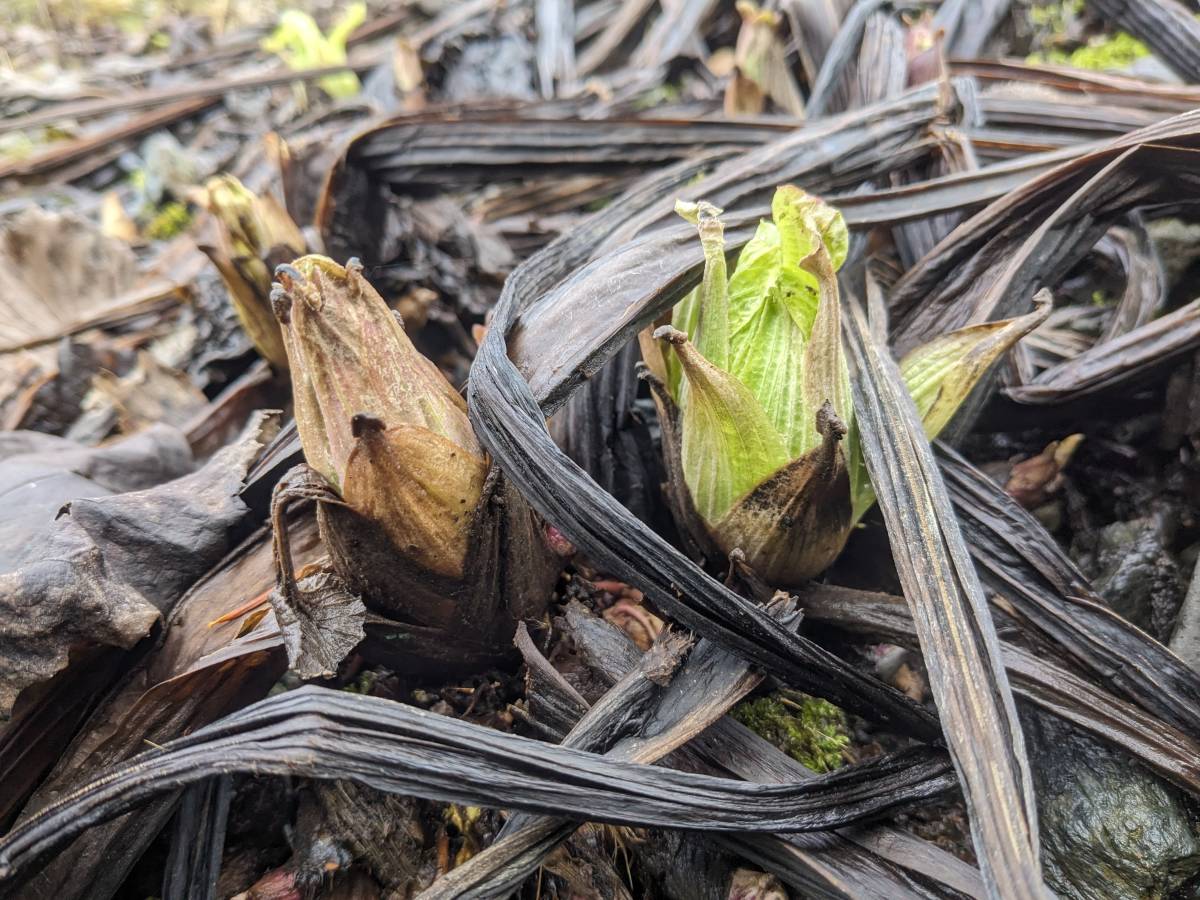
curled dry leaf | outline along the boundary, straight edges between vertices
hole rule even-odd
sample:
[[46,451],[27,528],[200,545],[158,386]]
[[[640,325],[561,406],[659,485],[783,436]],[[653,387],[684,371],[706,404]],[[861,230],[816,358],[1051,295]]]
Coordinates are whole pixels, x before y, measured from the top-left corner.
[[298,580],[287,602],[278,589],[271,593],[270,598],[292,669],[302,678],[328,677],[335,673],[339,664],[363,638],[365,609],[361,600],[348,591],[344,582],[335,574],[323,572]]

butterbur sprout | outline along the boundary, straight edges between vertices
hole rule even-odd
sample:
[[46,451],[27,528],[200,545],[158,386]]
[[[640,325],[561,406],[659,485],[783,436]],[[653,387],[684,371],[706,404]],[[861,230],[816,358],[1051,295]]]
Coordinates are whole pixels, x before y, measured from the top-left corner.
[[293,387],[296,423],[307,463],[328,491],[318,505],[318,522],[334,568],[351,592],[362,596],[368,608],[412,628],[454,633],[456,643],[440,642],[426,630],[419,641],[404,640],[394,628],[383,642],[403,645],[412,663],[418,654],[507,653],[516,620],[542,611],[562,559],[527,505],[498,478],[489,476],[490,464],[475,437],[461,395],[413,344],[398,318],[363,275],[355,259],[342,266],[327,257],[310,255],[278,268],[271,302],[282,328]]
[[[857,433],[842,336],[837,272],[847,256],[848,232],[840,212],[790,184],[775,191],[771,221],[762,221],[728,273],[720,210],[707,203],[677,203],[677,212],[697,226],[705,261],[702,282],[675,307],[670,322],[644,332],[640,340],[663,426],[672,509],[684,530],[709,557],[740,550],[751,568],[773,585],[792,585],[823,572],[842,550],[853,526],[875,501]],[[946,425],[990,364],[1044,318],[1045,309],[1017,319],[965,328],[934,339],[901,361],[901,370],[931,439]]]

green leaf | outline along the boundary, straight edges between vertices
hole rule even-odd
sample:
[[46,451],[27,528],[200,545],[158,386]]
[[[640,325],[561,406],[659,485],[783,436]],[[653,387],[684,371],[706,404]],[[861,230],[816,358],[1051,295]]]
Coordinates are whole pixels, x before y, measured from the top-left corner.
[[831,268],[835,273],[845,259],[848,245],[848,233],[841,213],[791,184],[777,188],[772,201],[772,216],[779,231],[780,261],[781,270],[778,285],[783,301],[808,340],[816,317],[820,295],[817,277],[804,268],[804,262],[819,246],[824,245],[829,255]]
[[759,311],[735,337],[731,358],[730,373],[751,392],[774,427],[785,438],[791,458],[801,455],[808,441],[807,436],[813,429],[813,414],[806,412],[804,389],[804,367],[805,345],[802,335],[778,296],[773,291],[765,299]]
[[[289,67],[299,71],[346,63],[346,43],[349,35],[366,20],[366,3],[356,2],[348,6],[342,16],[327,35],[323,34],[310,14],[297,10],[286,10],[281,14],[278,27],[260,43],[264,50],[281,56]],[[360,84],[356,75],[348,71],[324,76],[318,83],[325,92],[336,100],[353,96],[359,92]]]
[[735,335],[749,325],[774,287],[780,273],[778,228],[771,222],[763,220],[759,224],[754,236],[743,248],[734,271],[729,280],[728,300],[731,332]]
[[753,395],[738,379],[713,365],[700,354],[684,334],[667,325],[655,332],[655,338],[669,340],[683,368],[686,387],[682,411],[681,459],[684,477],[697,511],[708,522],[714,522],[739,498],[790,461],[785,440],[774,427]]
[[[778,188],[772,206],[775,222],[763,222],[743,250],[729,284],[728,304],[732,343],[729,371],[751,390],[779,432],[785,436],[792,458],[801,456],[820,442],[814,425],[816,412],[825,400],[831,401],[842,420],[851,421],[844,360],[840,349],[835,270],[844,259],[848,237],[841,215],[830,207],[793,186]],[[833,287],[824,292],[833,305],[827,316],[821,317],[822,277]],[[805,262],[819,249],[825,261],[817,274]],[[818,350],[809,346],[819,318],[823,322]]]

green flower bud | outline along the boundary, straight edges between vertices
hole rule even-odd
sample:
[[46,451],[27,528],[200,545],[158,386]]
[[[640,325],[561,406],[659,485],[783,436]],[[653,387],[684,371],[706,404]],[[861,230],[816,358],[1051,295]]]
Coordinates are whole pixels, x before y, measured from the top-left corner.
[[[642,347],[663,422],[664,446],[675,511],[686,531],[710,554],[742,551],[748,564],[771,584],[788,586],[820,573],[841,551],[853,525],[874,501],[858,441],[841,334],[841,314],[836,272],[847,256],[848,232],[840,212],[793,186],[782,186],[773,195],[771,222],[763,221],[742,251],[732,274],[727,274],[721,211],[706,203],[678,203],[677,212],[697,226],[706,262],[702,283],[676,306],[670,324],[642,334]],[[990,364],[1044,318],[1044,309],[1019,319],[967,328],[938,338],[910,354],[900,365],[931,438],[944,426]]]

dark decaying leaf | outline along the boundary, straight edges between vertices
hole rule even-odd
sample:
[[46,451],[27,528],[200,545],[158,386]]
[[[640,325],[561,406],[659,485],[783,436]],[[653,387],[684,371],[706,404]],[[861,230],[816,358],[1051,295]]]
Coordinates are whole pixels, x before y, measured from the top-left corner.
[[551,418],[549,427],[558,445],[599,483],[601,488],[615,497],[643,521],[650,522],[657,505],[662,466],[652,441],[646,415],[633,409],[639,386],[635,366],[640,357],[638,344],[630,342]]
[[[196,466],[186,440],[176,429],[166,426],[153,426],[137,434],[95,447],[84,446],[68,439],[31,431],[0,432],[0,491],[14,495],[10,503],[23,493],[19,488],[35,479],[42,487],[38,500],[55,509],[74,496],[97,496],[149,488],[190,472]],[[60,490],[47,490],[47,484],[63,479],[64,475],[74,475],[92,482],[90,494],[71,493],[82,487],[76,485]],[[22,524],[26,529],[36,527],[37,517],[21,514]],[[3,550],[15,554],[21,547],[6,539]],[[42,502],[41,494],[50,494],[49,498]]]
[[[1193,149],[1200,140],[1200,113],[1189,112],[1130,133],[1032,179],[962,223],[897,283],[889,302],[899,320],[895,342],[900,353],[906,352],[931,333],[940,333],[970,323],[1007,317],[1019,312],[1037,287],[1054,284],[1054,274],[1066,271],[1086,253],[1110,224],[1129,210],[1156,197],[1168,203],[1194,197],[1199,160]],[[1013,253],[1017,235],[1028,234]]]
[[670,61],[682,52],[701,32],[701,27],[718,6],[716,0],[688,0],[683,2],[660,7],[660,12],[646,32],[631,59],[635,67],[651,69]]
[[[270,533],[264,530],[252,536],[189,590],[166,620],[162,642],[134,667],[91,713],[84,730],[28,803],[25,817],[113,765],[236,710],[265,695],[287,668],[280,638],[264,639],[258,631],[238,639],[239,621],[209,626],[221,614],[253,597],[265,597],[273,582],[275,571]],[[41,867],[25,889],[36,896],[52,896],[68,900],[86,900],[115,893],[130,870],[165,824],[175,805],[173,795],[146,805],[143,809],[82,833],[65,851]],[[321,552],[314,517],[291,522],[289,533],[294,562],[301,565],[313,562]],[[7,765],[36,754],[61,752],[61,748],[44,750],[54,733],[10,746],[6,732],[0,763]],[[101,673],[89,671],[89,682]],[[45,710],[47,719],[56,710]]]
[[1065,66],[1024,64],[1010,60],[987,60],[959,58],[950,62],[951,73],[974,78],[986,88],[997,83],[1012,83],[1045,87],[1063,93],[1067,99],[1084,101],[1084,110],[1101,98],[1107,103],[1121,106],[1174,113],[1184,112],[1195,107],[1200,94],[1196,86],[1144,80],[1112,72],[1091,71]]
[[302,465],[290,470],[276,486],[273,494],[271,514],[274,553],[277,569],[277,587],[268,595],[290,666],[302,679],[328,677],[335,674],[341,662],[363,638],[366,609],[360,598],[354,595],[342,578],[331,572],[317,572],[297,581],[289,534],[289,506],[296,501],[320,501],[341,505],[342,501],[324,479],[308,466]]
[[285,599],[279,589],[271,592],[270,598],[288,655],[290,666],[300,677],[306,679],[333,676],[342,660],[363,640],[366,610],[360,598],[350,593],[345,583],[333,572],[321,572],[296,581],[290,597]]
[[1043,634],[1102,684],[1195,737],[1200,736],[1200,674],[1182,662],[1170,650],[1110,610],[1042,525],[993,481],[947,447],[939,447],[940,463],[950,495],[980,575],[988,587],[1017,612],[1021,622]]
[[947,0],[938,10],[935,24],[945,28],[948,48],[955,56],[972,57],[979,55],[992,34],[997,24],[1008,11],[1013,0],[982,0],[978,4],[968,0]]
[[[759,861],[797,889],[835,896],[984,896],[977,871],[946,852],[899,829],[884,825],[805,835],[775,835],[719,836],[718,842]],[[674,759],[691,770],[733,775],[749,781],[782,783],[810,779],[816,774],[741,724],[726,715],[695,736]],[[625,633],[574,604],[567,607],[566,620],[573,640],[588,668],[609,684],[636,663],[640,654]],[[573,708],[561,677],[545,683],[536,696],[541,700],[551,699],[556,709]],[[548,719],[564,732],[574,719]]]
[[1137,216],[1131,216],[1126,224],[1112,228],[1097,246],[1098,251],[1106,242],[1124,272],[1125,284],[1122,295],[1100,340],[1112,340],[1149,323],[1159,312],[1166,298],[1167,276],[1162,262],[1153,245],[1145,223]]
[[127,243],[102,233],[100,229],[75,213],[51,213],[31,204],[0,229],[0,313],[4,322],[0,329],[0,346],[7,350],[70,332],[77,324],[120,305],[123,297],[134,288],[137,278],[135,257]]
[[[942,794],[955,783],[944,753],[918,747],[848,767],[801,784],[762,785],[613,761],[594,754],[550,745],[380,699],[305,687],[258,703],[136,759],[36,813],[0,839],[0,879],[28,873],[38,859],[86,829],[202,779],[235,771],[326,779],[349,778],[383,791],[463,804],[501,806],[532,812],[640,825],[719,831],[804,831],[828,829],[879,816],[892,808]],[[568,781],[574,786],[568,793],[560,786]]]
[[1175,362],[1184,354],[1194,351],[1200,344],[1200,299],[1122,335],[1102,342],[1078,355],[1042,372],[1031,381],[1004,389],[1007,395],[1023,404],[1049,404],[1060,403],[1134,385]]
[[[31,535],[0,578],[0,613],[9,624],[0,636],[0,710],[7,712],[22,689],[49,677],[67,664],[69,648],[78,643],[129,648],[146,635],[160,616],[168,612],[185,589],[224,554],[247,509],[238,497],[244,475],[269,435],[270,422],[261,415],[248,427],[245,438],[217,454],[204,468],[158,487],[107,496],[65,471],[82,498],[69,501],[54,521],[48,515],[36,540]],[[99,466],[104,454],[80,455]]]
[[1032,898],[1045,896],[1038,861],[1037,813],[1025,748],[992,619],[931,449],[896,364],[875,346],[861,311],[851,303],[845,317],[854,406],[866,464],[891,541],[892,552],[929,671],[931,687],[963,789],[981,871],[991,893]]
[[[1071,670],[1012,641],[1001,640],[1001,654],[1016,698],[1034,705],[1118,747],[1154,771],[1193,794],[1200,795],[1200,744],[1193,737],[1080,677]],[[804,594],[803,603],[807,621],[835,627],[851,633],[881,637],[900,646],[918,648],[917,634],[903,597],[827,586],[815,586]]]
[[884,5],[884,0],[858,0],[843,21],[825,55],[805,108],[805,115],[812,120],[849,107],[851,96],[851,70],[858,55],[858,51],[869,17]]
[[316,215],[327,248],[336,256],[358,255],[381,263],[396,254],[388,233],[395,230],[394,193],[440,185],[460,190],[471,185],[488,185],[504,179],[528,179],[532,166],[540,178],[581,173],[601,176],[611,185],[608,194],[645,170],[690,157],[698,148],[728,156],[739,150],[757,146],[791,129],[791,124],[571,118],[559,120],[528,118],[510,109],[477,108],[458,119],[447,120],[440,114],[421,113],[394,118],[357,135],[329,171]]

